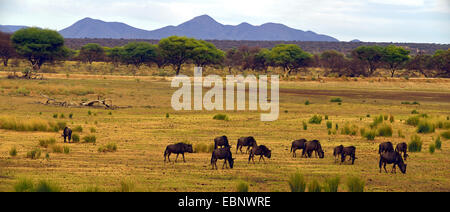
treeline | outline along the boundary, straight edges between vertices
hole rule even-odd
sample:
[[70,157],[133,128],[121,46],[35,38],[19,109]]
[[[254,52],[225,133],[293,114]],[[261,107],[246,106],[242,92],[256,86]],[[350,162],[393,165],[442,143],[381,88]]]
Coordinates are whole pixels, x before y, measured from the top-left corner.
[[387,46],[359,46],[346,55],[334,50],[330,50],[314,54],[305,51],[296,44],[279,44],[270,49],[258,47],[241,46],[223,51],[210,42],[183,37],[173,36],[161,40],[156,44],[145,42],[132,42],[120,47],[104,47],[95,43],[84,44],[80,50],[73,50],[64,46],[64,40],[58,32],[46,29],[29,28],[16,31],[10,38],[2,33],[0,44],[0,55],[6,67],[9,58],[16,57],[27,59],[30,63],[33,69],[26,73],[24,77],[30,77],[33,73],[38,71],[43,64],[61,60],[78,60],[86,63],[99,62],[109,62],[116,66],[123,65],[139,67],[143,65],[162,67],[171,66],[178,76],[184,64],[192,64],[203,67],[211,67],[219,69],[226,69],[230,74],[234,70],[242,71],[249,70],[264,73],[274,69],[281,70],[285,77],[304,70],[309,67],[319,67],[325,70],[324,76],[370,77],[375,75],[379,69],[389,70],[391,77],[396,77],[399,70],[404,70],[428,77],[450,77],[450,50],[438,50],[433,54],[425,54],[421,53],[412,56],[410,51],[400,46],[391,45]]

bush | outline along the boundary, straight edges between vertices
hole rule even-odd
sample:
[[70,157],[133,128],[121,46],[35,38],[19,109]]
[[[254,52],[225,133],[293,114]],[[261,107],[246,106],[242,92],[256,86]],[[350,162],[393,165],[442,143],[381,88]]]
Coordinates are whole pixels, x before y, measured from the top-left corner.
[[450,130],[448,131],[446,131],[442,133],[441,134],[442,137],[448,140],[449,138],[450,140]]
[[321,124],[322,120],[322,116],[316,115],[315,115],[309,119],[309,123],[312,124]]
[[241,193],[248,192],[249,188],[249,185],[245,182],[239,182],[237,185],[237,192]]
[[52,145],[51,148],[53,153],[63,153],[64,149],[61,145]]
[[341,130],[341,134],[348,135],[353,135],[353,136],[357,134],[358,130],[358,127],[355,125],[351,125],[347,123],[348,124],[345,124],[343,128]]
[[417,135],[413,135],[412,137],[411,135],[411,140],[409,144],[408,145],[408,151],[411,152],[421,152],[422,147],[422,143],[421,138]]
[[15,146],[11,148],[9,152],[9,155],[13,157],[17,156],[17,150]]
[[80,142],[80,138],[79,134],[74,133],[73,135],[72,133],[72,142],[76,143],[79,142]]
[[32,181],[26,178],[21,178],[14,186],[14,187],[15,192],[33,192],[34,190],[34,186]]
[[73,113],[70,113],[69,116],[70,119],[74,118],[73,117]]
[[364,190],[365,182],[362,180],[356,177],[351,177],[347,180],[347,184],[348,192],[364,192]]
[[413,114],[418,114],[420,113],[416,110],[414,110],[410,113]]
[[375,140],[376,135],[376,131],[374,130],[367,130],[369,131],[365,131],[363,135],[361,136],[367,139],[368,140]]
[[169,113],[166,113],[166,118],[169,118],[170,117]]
[[90,129],[91,134],[92,133],[96,133],[96,129],[93,127],[91,128]]
[[304,120],[302,123],[303,126],[303,130],[305,130],[305,132],[308,128],[308,126],[306,122]]
[[60,192],[60,188],[54,184],[48,181],[42,180],[36,185],[34,192]]
[[430,144],[429,146],[429,150],[430,154],[434,154],[436,149],[436,148],[435,144]]
[[116,152],[117,150],[117,145],[114,143],[110,143],[104,146],[102,146],[98,148],[98,152],[104,152],[102,153],[109,152]]
[[373,119],[373,121],[370,126],[372,128],[376,128],[379,124],[383,123],[384,119],[383,115],[380,115],[376,117]]
[[213,119],[216,120],[220,120],[229,121],[230,120],[228,116],[225,114],[218,114],[214,116]]
[[59,119],[64,119],[65,117],[65,116],[62,112],[59,117],[61,118]]
[[338,188],[340,183],[340,178],[338,177],[334,177],[336,178],[330,178],[325,180],[325,184],[324,189],[325,192],[338,192]]
[[341,98],[333,98],[329,101],[332,102],[342,103],[343,102]]
[[425,120],[422,120],[418,123],[417,128],[417,133],[422,133],[424,134],[429,133],[433,133],[435,132],[435,128],[434,124],[430,122]]
[[70,148],[67,146],[63,146],[63,150],[65,154],[69,154],[70,152]]
[[321,192],[322,190],[322,189],[318,181],[314,179],[309,185],[308,188],[308,192]]
[[406,122],[407,124],[408,125],[416,127],[419,123],[420,117],[418,116],[412,116],[414,117],[409,117]]
[[436,149],[441,150],[442,148],[442,142],[440,137],[439,135],[435,141],[435,145]]
[[377,131],[377,136],[386,137],[392,137],[393,131],[392,126],[385,124],[384,124],[378,128]]
[[291,190],[291,192],[305,192],[306,188],[306,182],[304,179],[303,175],[297,172],[298,173],[293,174],[289,179],[288,183]]
[[41,154],[41,150],[38,148],[36,148],[28,152],[27,153],[27,158],[33,159],[37,159],[40,158]]
[[94,143],[95,145],[96,141],[96,136],[94,135],[89,135],[84,137],[83,138],[83,142],[86,143]]
[[327,124],[327,129],[332,129],[333,126],[331,121],[327,121],[326,126]]
[[39,146],[46,148],[50,145],[52,145],[56,143],[56,139],[54,138],[51,138],[47,139],[43,139],[39,140]]
[[83,132],[83,129],[81,125],[77,125],[79,126],[76,126],[73,128],[73,132],[79,132],[79,133]]
[[308,99],[306,102],[305,100],[305,105],[310,105],[310,101]]

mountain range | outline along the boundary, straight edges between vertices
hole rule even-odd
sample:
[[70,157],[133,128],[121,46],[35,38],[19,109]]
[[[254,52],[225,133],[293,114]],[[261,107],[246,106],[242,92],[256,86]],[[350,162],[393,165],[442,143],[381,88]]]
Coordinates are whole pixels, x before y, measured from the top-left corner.
[[[201,15],[177,26],[168,26],[158,29],[150,31],[136,28],[120,22],[107,22],[100,20],[89,18],[85,18],[58,32],[65,38],[102,38],[125,39],[155,39],[157,40],[174,35],[179,36],[185,36],[205,40],[238,40],[261,41],[322,41],[337,42],[338,40],[330,36],[320,34],[310,31],[305,31],[294,29],[282,24],[272,23],[267,23],[259,26],[255,26],[245,22],[238,25],[223,25],[207,15]],[[11,26],[4,26],[0,25],[0,31],[7,29],[12,33]],[[17,29],[24,26],[16,26],[12,29]]]

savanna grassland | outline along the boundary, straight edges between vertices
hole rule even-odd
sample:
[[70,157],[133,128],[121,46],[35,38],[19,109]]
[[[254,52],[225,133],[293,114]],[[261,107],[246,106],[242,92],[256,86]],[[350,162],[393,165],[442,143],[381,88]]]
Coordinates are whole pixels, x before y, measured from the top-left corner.
[[[169,88],[171,78],[162,76],[142,76],[97,75],[90,73],[76,73],[67,74],[62,70],[44,74],[45,80],[6,79],[6,73],[0,74],[0,120],[14,120],[18,123],[65,123],[73,129],[81,126],[83,132],[74,132],[82,138],[79,143],[64,144],[61,136],[61,130],[27,131],[0,129],[0,191],[14,191],[14,187],[20,179],[28,179],[34,182],[46,180],[56,185],[63,191],[121,191],[126,187],[131,191],[179,191],[212,192],[235,191],[238,182],[247,182],[251,192],[266,192],[289,191],[288,179],[293,173],[301,172],[308,182],[317,179],[321,184],[325,179],[338,176],[342,179],[338,191],[348,191],[345,182],[350,177],[357,177],[365,181],[365,191],[450,191],[450,141],[440,135],[449,129],[445,129],[450,113],[450,81],[446,79],[362,78],[294,78],[280,82],[280,120],[273,122],[260,122],[260,112],[186,111],[176,112],[171,107],[171,97],[176,89]],[[444,124],[433,132],[419,135],[423,143],[422,152],[409,153],[407,174],[378,173],[378,144],[391,140],[394,144],[411,141],[411,136],[417,134],[417,127],[406,124],[414,109],[419,114],[428,114],[426,120],[434,124],[440,122]],[[226,134],[231,142],[233,155],[236,159],[234,169],[223,169],[212,170],[210,164],[211,152],[186,154],[186,163],[164,163],[163,153],[167,145],[179,142],[191,143],[195,147],[212,144],[214,138]],[[272,158],[263,163],[248,164],[248,154],[235,154],[237,138],[245,136],[254,136],[259,144],[263,144],[272,149]],[[325,152],[325,159],[293,157],[290,151],[291,141],[302,138],[320,140]],[[96,99],[100,96],[113,100],[113,104],[124,108],[113,110],[82,107],[61,107],[42,104],[47,100],[39,94],[44,94],[60,100],[76,102]],[[374,141],[361,137],[361,128],[368,130],[375,117],[381,115],[389,116],[384,122],[392,128],[392,137],[377,136]],[[340,145],[348,146],[353,145],[357,148],[357,159],[355,165],[334,163],[333,147]],[[52,138],[56,139],[56,145],[70,149],[68,153],[60,153],[49,145],[46,149],[38,141]],[[431,154],[427,149],[439,135],[442,141],[442,148]],[[43,152],[38,159],[27,158],[27,153],[37,148]],[[114,143],[117,151],[99,152],[99,148]],[[309,120],[315,114],[323,117],[321,124],[309,124]],[[83,137],[93,135],[97,138],[95,143],[83,143]],[[226,121],[212,119],[218,113],[226,114],[230,119]],[[347,125],[355,131],[354,135],[346,135],[341,131]],[[13,157],[9,151],[15,147],[17,155]],[[328,131],[326,121],[332,122],[332,128]],[[342,102],[330,102],[335,98],[340,98]],[[303,122],[307,122],[307,129],[303,129]]]

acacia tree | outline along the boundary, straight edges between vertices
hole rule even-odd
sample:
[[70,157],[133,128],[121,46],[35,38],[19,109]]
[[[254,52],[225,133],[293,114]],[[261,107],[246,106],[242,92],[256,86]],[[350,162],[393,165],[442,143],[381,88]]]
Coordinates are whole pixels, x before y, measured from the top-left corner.
[[198,67],[203,67],[209,65],[213,65],[221,63],[224,57],[224,52],[216,48],[213,44],[202,40],[198,40],[200,41],[196,41],[196,46],[193,50],[192,54],[192,58],[191,58],[194,64]]
[[444,77],[449,78],[450,76],[450,49],[446,50],[437,50],[433,56],[433,62],[438,72],[436,75],[436,77]]
[[194,49],[197,47],[197,43],[195,39],[184,37],[173,36],[160,40],[158,44],[160,51],[161,55],[166,63],[172,66],[176,72],[176,75],[179,75],[182,65],[192,59],[194,53]]
[[325,51],[320,55],[319,62],[321,66],[327,69],[329,69],[328,73],[335,73],[339,75],[339,76],[346,75],[343,72],[346,66],[346,61],[345,56],[341,53],[334,50],[328,50],[330,51]]
[[106,56],[107,60],[113,64],[115,66],[113,67],[118,67],[121,61],[122,52],[123,48],[121,47],[114,47],[112,48],[106,48],[105,51]]
[[381,61],[383,53],[383,48],[379,46],[360,46],[352,51],[352,55],[354,59],[360,60],[362,62],[366,64],[366,68],[367,72],[364,74],[368,77],[372,76],[375,72],[377,68],[379,68]]
[[62,36],[57,32],[53,30],[43,29],[34,27],[28,28],[21,29],[17,31],[12,35],[11,40],[16,51],[19,55],[25,58],[30,62],[32,67],[32,71],[26,72],[24,78],[32,78],[33,72],[37,72],[43,64],[48,62],[52,62],[56,60],[61,60],[67,57],[70,53],[69,49],[64,47],[64,40]]
[[105,57],[105,51],[101,45],[94,43],[90,43],[85,45],[80,49],[79,57],[82,62],[87,62],[90,64],[95,61],[100,61],[104,59]]
[[281,67],[284,73],[284,77],[289,76],[293,71],[297,71],[299,68],[304,67],[308,64],[309,59],[312,58],[310,54],[304,51],[298,46],[294,44],[281,44],[274,47],[270,52],[270,62],[275,66]]
[[270,50],[263,48],[264,49],[260,49],[260,51],[254,56],[253,67],[254,69],[260,71],[265,71],[263,72],[267,73],[268,68],[270,65]]
[[434,69],[433,58],[431,55],[423,54],[424,53],[419,53],[419,54],[415,56],[408,62],[406,66],[407,70],[412,71],[417,71],[421,74],[425,76],[427,78],[432,76],[432,70]]
[[5,67],[8,66],[8,60],[14,56],[16,54],[11,42],[10,35],[2,32],[0,32],[0,57]]
[[122,62],[128,65],[133,65],[138,68],[142,65],[145,64],[150,64],[155,61],[156,56],[156,46],[146,42],[132,42],[122,47],[122,50],[120,51],[121,57]]
[[235,48],[231,48],[233,49],[230,49],[225,52],[225,56],[223,62],[224,65],[228,68],[229,74],[232,74],[232,69],[235,67],[240,66],[241,63],[242,65],[242,58],[238,52],[239,51]]
[[409,59],[409,57],[410,51],[403,48],[394,45],[390,45],[382,49],[382,56],[381,61],[387,65],[391,73],[391,77],[394,77],[395,75],[396,70],[405,64]]

